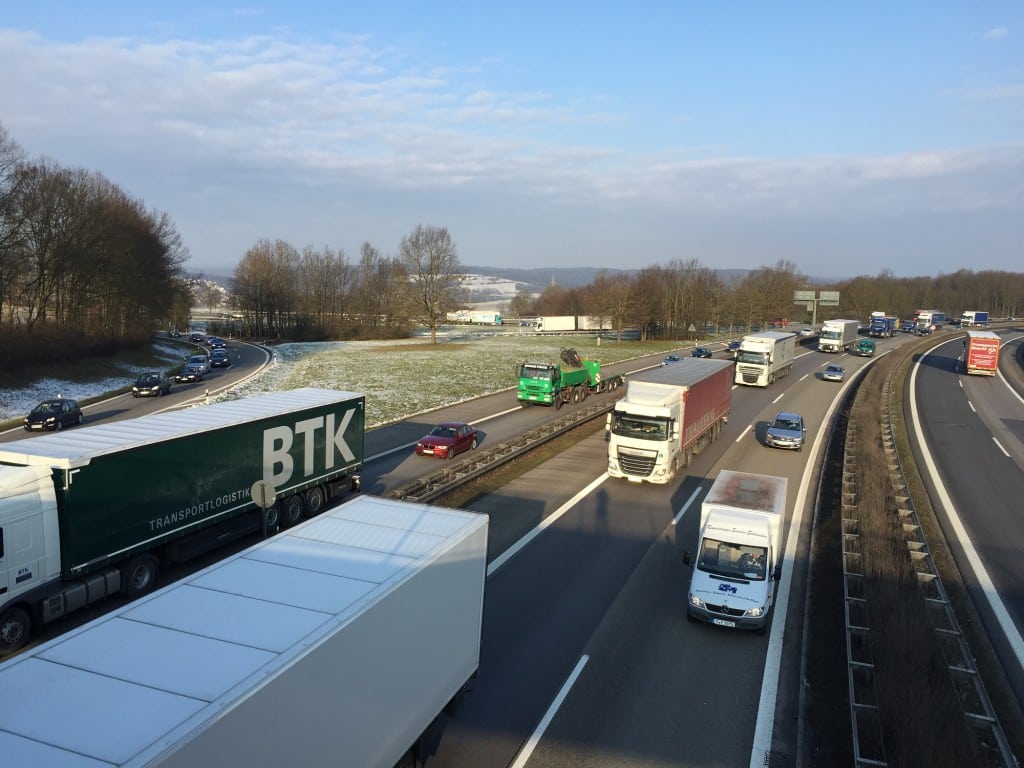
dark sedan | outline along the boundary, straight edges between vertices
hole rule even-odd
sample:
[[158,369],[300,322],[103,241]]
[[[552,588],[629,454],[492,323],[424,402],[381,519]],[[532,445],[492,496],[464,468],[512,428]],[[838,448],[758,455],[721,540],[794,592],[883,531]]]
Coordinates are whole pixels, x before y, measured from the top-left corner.
[[416,445],[416,454],[422,456],[434,456],[445,459],[450,459],[462,452],[475,449],[478,444],[478,433],[472,426],[459,422],[443,422],[434,427],[429,433],[418,441]]
[[711,358],[713,355],[712,351],[707,347],[699,346],[693,349],[691,353],[691,357],[702,358]]
[[76,400],[59,398],[44,401],[35,406],[24,420],[24,429],[28,431],[49,430],[59,431],[66,427],[84,423],[84,416]]
[[163,374],[158,372],[147,372],[140,375],[136,380],[132,388],[132,397],[155,396],[170,394],[171,390],[171,380]]

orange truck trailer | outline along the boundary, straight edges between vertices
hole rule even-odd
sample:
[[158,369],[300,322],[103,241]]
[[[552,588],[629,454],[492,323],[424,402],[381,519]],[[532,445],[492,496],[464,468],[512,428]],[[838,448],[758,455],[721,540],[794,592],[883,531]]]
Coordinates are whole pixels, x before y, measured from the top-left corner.
[[965,370],[967,374],[973,374],[994,376],[998,368],[998,360],[1001,341],[1000,337],[992,331],[969,330],[966,335],[964,357]]

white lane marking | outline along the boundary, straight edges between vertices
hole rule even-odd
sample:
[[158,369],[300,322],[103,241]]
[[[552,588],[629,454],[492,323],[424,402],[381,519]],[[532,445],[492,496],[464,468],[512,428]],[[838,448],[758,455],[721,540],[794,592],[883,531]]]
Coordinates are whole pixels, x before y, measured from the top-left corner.
[[735,442],[740,442],[745,435],[753,428],[753,425],[748,425],[738,437],[736,438]]
[[684,504],[672,521],[672,525],[676,526],[690,506],[701,493],[702,489],[698,486],[693,492],[689,498]]
[[554,523],[581,500],[608,479],[609,475],[605,473],[595,479],[578,493],[541,522],[492,562],[487,569],[487,576],[491,575],[504,565],[528,544],[548,527]]
[[997,438],[993,436],[992,439],[995,444],[1000,451],[1008,458],[1010,458],[1010,454],[1006,450],[1001,444]]
[[805,374],[805,375],[801,377],[798,381],[803,381],[808,378],[809,378],[810,374]]
[[972,402],[973,401],[968,400],[967,403],[970,408],[972,412],[977,413],[977,411]]
[[774,404],[779,402],[783,397],[785,393],[781,393],[771,402]]
[[510,768],[524,768],[547,728],[589,660],[589,655],[583,655],[565,682],[543,718],[517,755]]

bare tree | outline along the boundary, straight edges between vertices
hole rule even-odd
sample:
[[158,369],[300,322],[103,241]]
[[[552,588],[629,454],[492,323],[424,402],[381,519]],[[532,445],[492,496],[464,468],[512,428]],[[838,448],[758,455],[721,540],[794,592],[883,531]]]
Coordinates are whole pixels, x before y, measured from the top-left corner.
[[456,278],[461,268],[453,241],[446,228],[418,225],[411,234],[403,238],[400,245],[400,258],[407,271],[415,294],[417,307],[423,316],[423,320],[430,330],[432,343],[437,344],[437,327],[445,320],[447,308],[455,302],[458,285]]

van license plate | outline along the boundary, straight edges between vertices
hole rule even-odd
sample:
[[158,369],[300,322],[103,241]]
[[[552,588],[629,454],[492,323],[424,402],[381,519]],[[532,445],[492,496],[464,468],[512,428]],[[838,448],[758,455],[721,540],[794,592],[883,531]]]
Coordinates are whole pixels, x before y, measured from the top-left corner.
[[737,624],[733,621],[726,620],[725,619],[713,619],[712,623],[719,626],[730,627],[734,628]]

